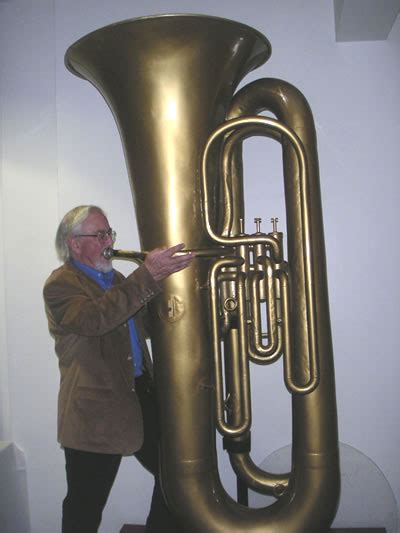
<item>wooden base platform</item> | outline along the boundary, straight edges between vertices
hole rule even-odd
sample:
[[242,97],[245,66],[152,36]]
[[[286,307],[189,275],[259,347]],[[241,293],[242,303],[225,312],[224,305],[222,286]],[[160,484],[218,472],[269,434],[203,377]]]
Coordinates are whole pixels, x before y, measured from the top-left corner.
[[120,531],[120,533],[144,533],[145,529],[145,526],[139,525],[129,525],[125,524]]
[[[387,533],[385,528],[342,528],[339,529],[335,528],[330,530],[330,533]],[[125,524],[120,531],[120,533],[144,533],[145,529],[145,526],[139,525],[131,525]]]
[[334,528],[330,530],[330,533],[386,533],[386,529],[384,528],[346,528],[342,529],[342,528],[338,529]]

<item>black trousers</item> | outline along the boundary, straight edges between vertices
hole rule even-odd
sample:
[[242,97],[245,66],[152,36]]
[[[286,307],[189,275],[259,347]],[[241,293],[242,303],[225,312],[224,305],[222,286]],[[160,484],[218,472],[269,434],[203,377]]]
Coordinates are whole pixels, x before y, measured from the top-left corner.
[[[118,471],[121,461],[121,455],[95,453],[64,448],[66,462],[67,494],[63,502],[62,533],[97,533],[101,520],[103,511]],[[150,510],[146,524],[146,532],[153,533],[179,533],[180,530],[169,511],[164,500],[159,480],[158,469],[158,430],[154,394],[151,382],[144,376],[136,380],[136,388],[140,401],[143,414],[144,430],[144,442],[142,447],[135,455],[142,465],[154,475],[155,481]]]

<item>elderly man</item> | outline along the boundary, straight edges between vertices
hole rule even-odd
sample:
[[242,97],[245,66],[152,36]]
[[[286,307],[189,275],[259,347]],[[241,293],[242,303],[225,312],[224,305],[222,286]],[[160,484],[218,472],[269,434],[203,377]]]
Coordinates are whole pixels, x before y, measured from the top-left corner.
[[141,463],[155,475],[155,486],[146,531],[179,531],[164,502],[158,479],[157,444],[157,429],[153,393],[151,362],[144,338],[143,315],[145,304],[161,291],[160,283],[164,278],[189,266],[193,258],[192,254],[174,254],[183,249],[184,244],[152,250],[146,257],[144,263],[126,278],[112,267],[111,261],[103,256],[104,250],[113,244],[115,236],[103,211],[95,206],[79,206],[68,212],[60,223],[56,238],[57,253],[64,264],[50,275],[45,284],[44,297],[50,332],[54,338],[61,376],[58,404],[58,439],[65,452],[68,491],[63,503],[62,533],[97,533],[105,505],[123,456],[135,454]]

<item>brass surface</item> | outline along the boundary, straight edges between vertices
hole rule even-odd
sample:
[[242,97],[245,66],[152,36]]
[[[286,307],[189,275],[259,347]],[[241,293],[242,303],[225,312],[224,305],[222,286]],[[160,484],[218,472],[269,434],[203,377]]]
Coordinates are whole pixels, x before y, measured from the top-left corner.
[[[64,61],[71,72],[91,82],[103,95],[115,118],[122,140],[133,195],[142,250],[184,242],[188,250],[198,250],[198,257],[190,268],[166,279],[163,294],[151,304],[152,344],[161,432],[160,454],[162,485],[169,505],[176,514],[185,532],[321,533],[328,531],[335,515],[340,489],[336,404],[316,142],[312,114],[302,94],[284,80],[264,79],[248,84],[233,97],[237,85],[248,72],[264,63],[270,55],[270,44],[263,35],[246,25],[220,18],[197,15],[163,15],[115,23],[83,37],[69,48]],[[293,452],[291,473],[273,474],[263,471],[252,462],[249,449],[251,410],[249,363],[270,364],[283,355],[285,384],[292,395]],[[257,221],[255,235],[245,235],[241,146],[244,139],[252,135],[268,136],[282,144],[288,236],[288,262],[283,257],[283,238],[274,225],[273,233],[263,234]],[[223,434],[235,472],[250,488],[276,496],[277,501],[265,509],[249,509],[235,502],[223,488],[218,473],[215,444],[216,428]],[[120,257],[143,260],[145,252],[119,252]],[[274,113],[278,120],[256,115],[264,110]],[[267,326],[262,325],[260,308],[266,306]]]

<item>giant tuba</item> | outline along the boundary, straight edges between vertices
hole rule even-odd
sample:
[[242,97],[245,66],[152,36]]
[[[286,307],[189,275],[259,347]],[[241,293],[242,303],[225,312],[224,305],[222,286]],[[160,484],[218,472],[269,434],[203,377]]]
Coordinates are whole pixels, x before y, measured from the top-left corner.
[[[266,78],[251,83],[232,96],[243,77],[268,59],[271,45],[263,35],[246,25],[220,18],[195,15],[162,15],[123,21],[92,32],[72,45],[66,53],[66,68],[92,83],[100,92],[113,112],[123,144],[135,207],[142,251],[182,242],[198,255],[192,267],[165,279],[163,294],[151,304],[152,345],[161,433],[160,449],[162,486],[169,505],[187,532],[321,533],[328,530],[336,512],[340,489],[336,403],[328,302],[323,229],[315,135],[312,114],[304,97],[295,87],[281,80]],[[285,384],[292,396],[292,467],[289,473],[271,474],[254,465],[250,455],[251,405],[249,363],[270,364],[282,356]],[[275,227],[266,235],[258,222],[253,235],[245,232],[241,146],[245,138],[254,135],[271,137],[282,145],[288,235],[287,239],[288,261],[284,259],[283,235]],[[219,478],[216,455],[216,427],[223,436],[235,472],[243,485],[275,497],[277,501],[264,509],[251,509],[229,497]],[[264,109],[277,118],[259,115]]]

